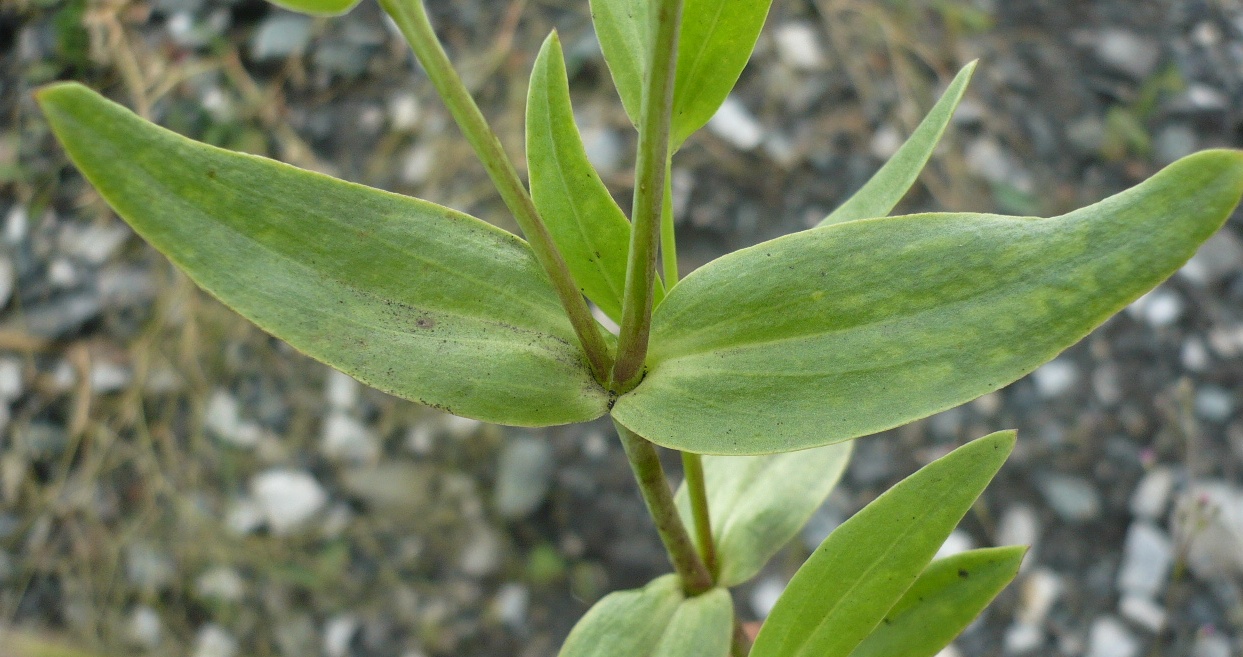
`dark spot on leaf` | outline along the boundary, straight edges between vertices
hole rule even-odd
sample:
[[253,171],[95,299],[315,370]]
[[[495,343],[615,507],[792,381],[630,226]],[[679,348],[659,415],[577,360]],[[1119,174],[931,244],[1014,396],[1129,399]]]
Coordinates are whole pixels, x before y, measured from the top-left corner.
[[964,579],[968,578],[970,574],[967,570],[961,569],[958,570],[958,575],[959,577]]
[[417,327],[427,329],[433,328],[435,325],[435,321],[432,317],[428,316],[424,316],[417,319],[415,323]]
[[217,176],[217,172],[214,170],[208,170],[207,173],[207,177],[213,180],[215,180]]

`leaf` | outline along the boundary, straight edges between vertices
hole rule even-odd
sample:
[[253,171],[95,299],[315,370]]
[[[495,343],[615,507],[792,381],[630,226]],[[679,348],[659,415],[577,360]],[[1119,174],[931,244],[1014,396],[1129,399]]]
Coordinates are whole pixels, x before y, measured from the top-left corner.
[[[843,443],[794,453],[759,456],[706,456],[703,461],[710,519],[719,562],[718,586],[733,587],[754,577],[767,562],[799,532],[837,484],[849,461],[853,443]],[[678,490],[675,499],[684,522],[689,527],[693,527],[688,491],[684,483]]]
[[1004,463],[1015,443],[1015,432],[1005,430],[974,441],[929,464],[890,489],[836,529],[797,572],[767,618],[755,642],[752,657],[847,657],[881,622],[922,573],[944,541]]
[[[536,60],[530,83],[527,110],[527,155],[532,198],[582,292],[613,320],[619,323],[631,229],[629,222],[590,163],[574,120],[565,65],[559,40],[554,32],[545,41]],[[658,281],[655,302],[663,300],[663,288]]]
[[934,657],[965,629],[1016,576],[1027,547],[1001,547],[968,551],[931,563],[872,633],[851,653],[849,657]]
[[653,23],[650,11],[650,0],[590,0],[590,5],[593,25],[603,54],[626,112],[633,123],[637,124],[641,111],[644,83],[648,63]]
[[1047,361],[1177,270],[1231,213],[1243,192],[1243,153],[1218,150],[1185,157],[1137,187],[1092,206],[1052,219],[960,214],[934,214],[855,221],[786,236],[720,258],[683,278],[654,312],[647,377],[611,409],[615,419],[633,431],[663,446],[700,453],[772,453],[823,445],[877,432],[956,406],[1012,382]]
[[[679,42],[671,131],[671,149],[675,150],[692,134],[705,125],[721,105],[737,82],[752,53],[770,7],[772,0],[685,0]],[[650,65],[650,46],[653,24],[650,0],[591,0],[593,21],[602,50],[627,113],[634,124],[638,123],[646,73]]]
[[671,134],[671,146],[675,150],[692,134],[706,124],[720,107],[737,82],[753,51],[773,0],[686,0],[679,42]]
[[868,182],[819,224],[820,227],[861,219],[887,216],[909,190],[932,155],[963,96],[978,62],[973,61],[959,72],[940,99],[903,145]]
[[312,15],[327,16],[341,15],[351,10],[361,0],[270,0],[273,4],[293,11]]
[[39,91],[39,102],[70,157],[119,215],[208,292],[290,345],[381,390],[481,420],[520,425],[545,425],[590,420],[604,413],[609,397],[593,380],[556,295],[525,241],[469,216],[430,203],[356,185],[253,156],[233,153],[188,140],[151,124],[78,84],[59,84]]
[[726,657],[730,647],[733,618],[732,601],[726,589],[718,588],[692,598],[685,598],[677,575],[666,575],[653,581],[641,589],[611,593],[601,600],[575,625],[559,653],[559,657],[685,657],[689,655],[708,657]]

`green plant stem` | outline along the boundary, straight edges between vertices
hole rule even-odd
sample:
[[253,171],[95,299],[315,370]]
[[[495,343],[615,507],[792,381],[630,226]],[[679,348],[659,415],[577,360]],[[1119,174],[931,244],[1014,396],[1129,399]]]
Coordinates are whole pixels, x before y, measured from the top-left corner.
[[714,581],[719,573],[718,561],[712,533],[702,459],[700,455],[692,452],[681,452],[685,481],[689,495],[694,528],[699,548],[699,553]]
[[661,225],[661,254],[666,291],[672,288],[679,278],[672,198],[672,170],[671,165],[672,153],[666,165]]
[[487,172],[523,232],[535,256],[549,277],[579,339],[596,380],[604,382],[612,365],[600,328],[593,317],[562,256],[557,249],[528,192],[502,145],[453,67],[429,20],[422,0],[379,0],[380,5],[394,20]]
[[639,125],[639,142],[636,162],[632,230],[622,308],[617,358],[612,377],[614,392],[623,393],[633,388],[643,376],[643,365],[647,352],[657,251],[660,238],[664,180],[668,158],[677,48],[684,0],[656,0],[652,5],[655,30]]
[[749,657],[753,646],[753,642],[744,629],[740,618],[735,615],[735,619],[731,644],[731,657]]
[[673,496],[654,445],[615,421],[615,426],[647,507],[674,568],[682,581],[684,589],[688,595],[697,595],[711,589],[714,585],[711,575],[700,558],[675,506]]

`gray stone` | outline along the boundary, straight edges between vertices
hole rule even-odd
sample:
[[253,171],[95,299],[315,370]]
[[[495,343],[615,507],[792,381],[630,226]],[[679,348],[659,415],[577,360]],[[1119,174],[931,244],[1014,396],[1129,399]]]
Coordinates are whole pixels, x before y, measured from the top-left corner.
[[1197,415],[1202,418],[1211,422],[1223,423],[1232,418],[1235,408],[1235,395],[1229,391],[1220,387],[1212,385],[1202,385],[1197,389],[1194,400],[1194,407]]
[[149,269],[138,267],[118,265],[110,265],[100,271],[96,280],[96,288],[103,304],[112,307],[125,307],[144,306],[151,303],[157,295],[157,285],[152,273]]
[[1162,286],[1144,295],[1127,307],[1127,312],[1133,316],[1146,322],[1154,328],[1162,328],[1170,326],[1177,322],[1182,316],[1184,309],[1184,304],[1180,296],[1172,290]]
[[62,248],[70,254],[91,265],[98,266],[110,259],[133,234],[126,224],[119,223],[108,225],[91,225],[66,230],[61,236]]
[[105,361],[99,361],[92,364],[90,374],[91,389],[98,394],[106,394],[118,392],[128,388],[133,378],[132,370],[125,366]]
[[1199,632],[1191,650],[1191,657],[1231,657],[1236,654],[1232,650],[1231,643],[1228,637],[1222,634],[1209,632]]
[[350,644],[361,627],[357,617],[350,614],[341,614],[329,619],[325,626],[323,634],[323,651],[326,657],[348,657],[350,653]]
[[998,524],[996,539],[997,545],[1028,545],[1030,549],[1025,563],[1031,560],[1031,556],[1038,547],[1041,529],[1038,515],[1032,507],[1026,504],[1019,503],[1010,506],[1004,511]]
[[254,448],[258,443],[261,435],[252,424],[241,420],[239,403],[230,391],[218,387],[209,399],[205,414],[205,426],[211,435],[235,447],[244,448]]
[[4,308],[7,304],[12,294],[16,278],[14,266],[12,261],[7,254],[0,253],[0,309]]
[[225,629],[215,624],[208,624],[201,629],[196,636],[195,646],[193,657],[236,657],[239,649],[237,640]]
[[334,409],[324,421],[320,446],[322,454],[331,459],[355,463],[373,463],[378,459],[381,447],[377,438],[371,430],[358,420],[342,411]]
[[977,542],[967,533],[956,528],[946,539],[935,554],[933,559],[939,559],[957,555],[975,548]]
[[167,587],[173,580],[176,574],[176,568],[170,556],[164,552],[144,543],[135,543],[127,548],[125,552],[125,566],[127,578],[130,584],[136,588],[148,592],[157,592]]
[[1089,631],[1088,642],[1086,657],[1137,657],[1141,646],[1140,642],[1122,622],[1113,616],[1103,616],[1094,621]]
[[1194,483],[1178,497],[1173,515],[1173,532],[1179,544],[1186,546],[1186,560],[1193,573],[1202,580],[1211,581],[1217,578],[1243,574],[1243,489],[1221,480],[1207,480]]
[[162,636],[163,626],[159,615],[152,607],[145,605],[140,605],[131,612],[127,626],[127,637],[131,644],[146,650],[151,650],[159,644]]
[[1118,589],[1123,592],[1148,598],[1153,598],[1163,590],[1167,582],[1174,557],[1174,546],[1169,536],[1162,530],[1147,522],[1137,521],[1130,526],[1125,541],[1122,560],[1117,579]]
[[1124,618],[1154,634],[1160,632],[1165,626],[1167,622],[1167,613],[1163,607],[1148,597],[1133,595],[1124,595],[1119,603],[1119,613]]
[[1243,242],[1230,229],[1217,232],[1205,242],[1187,264],[1178,272],[1181,276],[1194,283],[1201,285],[1216,284],[1243,270]]
[[412,132],[417,128],[422,117],[422,112],[418,96],[409,92],[401,92],[389,98],[388,105],[389,124],[391,129],[397,132]]
[[325,382],[325,398],[329,406],[334,409],[345,410],[354,409],[358,404],[360,392],[360,385],[353,377],[335,370],[330,370]]
[[14,357],[2,357],[0,361],[0,404],[8,404],[22,395],[24,391],[23,368],[23,363],[21,359]]
[[224,523],[226,528],[235,535],[244,536],[254,532],[261,528],[265,520],[263,507],[254,499],[247,497],[236,501],[231,505],[225,517]]
[[1203,340],[1197,337],[1191,337],[1185,341],[1180,352],[1180,361],[1183,366],[1189,370],[1195,372],[1200,372],[1206,370],[1210,363],[1210,354]]
[[783,579],[772,576],[761,579],[752,589],[749,601],[752,610],[758,618],[763,619],[770,613],[787,586],[787,582]]
[[1154,157],[1159,164],[1167,165],[1198,150],[1198,138],[1195,132],[1190,126],[1180,123],[1163,126],[1153,140]]
[[221,566],[209,570],[198,577],[195,584],[195,592],[200,598],[229,603],[236,603],[241,601],[246,593],[245,581],[235,568]]
[[321,43],[316,47],[312,56],[312,63],[317,69],[330,74],[348,77],[356,77],[362,74],[366,69],[370,56],[368,49],[353,43],[341,41],[329,41]]
[[375,465],[348,468],[341,471],[341,484],[347,492],[381,511],[401,513],[413,512],[426,507],[431,496],[431,488],[436,479],[434,469],[428,465],[393,460],[379,463]]
[[502,586],[494,598],[492,606],[497,618],[506,626],[515,630],[523,630],[527,624],[527,616],[530,598],[530,593],[527,587],[518,583],[509,583]]
[[1063,357],[1052,361],[1035,370],[1031,376],[1041,397],[1050,398],[1060,396],[1072,390],[1079,379],[1078,367],[1070,360]]
[[782,62],[793,69],[807,71],[819,70],[825,67],[826,60],[821,47],[817,30],[809,23],[801,21],[786,22],[778,27],[773,32],[777,53]]
[[499,538],[491,528],[484,526],[480,526],[475,529],[471,540],[462,550],[459,561],[459,568],[464,574],[474,577],[483,577],[493,574],[500,568],[502,555],[502,546]]
[[1083,523],[1099,516],[1102,504],[1099,492],[1086,480],[1077,476],[1054,473],[1039,478],[1038,487],[1046,502],[1063,521],[1073,523]]
[[310,41],[313,23],[310,17],[278,11],[270,14],[263,20],[250,41],[250,54],[252,58],[259,61],[281,59],[304,52]]
[[52,339],[65,337],[99,314],[103,307],[99,294],[92,289],[63,295],[32,307],[26,307],[20,317],[10,321],[18,327],[36,336]]
[[1070,123],[1066,129],[1066,136],[1071,145],[1082,155],[1094,155],[1099,153],[1104,144],[1106,129],[1104,122],[1098,117],[1094,115],[1088,115]]
[[510,441],[500,453],[494,497],[494,505],[500,515],[510,519],[522,518],[534,511],[541,504],[549,489],[554,464],[552,446],[544,439],[521,437]]
[[1093,389],[1098,399],[1106,406],[1114,406],[1123,400],[1123,391],[1121,383],[1121,374],[1117,365],[1111,362],[1100,365],[1094,370],[1092,376]]
[[263,472],[251,480],[251,492],[262,511],[270,530],[278,535],[291,533],[303,525],[324,507],[328,499],[327,494],[313,476],[301,470],[274,469]]
[[1119,72],[1126,74],[1136,80],[1143,80],[1149,77],[1155,70],[1161,55],[1159,43],[1155,40],[1121,28],[1108,28],[1095,35],[1095,51],[1102,63]]
[[763,141],[765,132],[763,127],[743,103],[734,96],[730,94],[708,123],[708,129],[715,134],[738,149],[744,151],[755,150]]
[[1130,501],[1130,510],[1136,517],[1151,521],[1155,520],[1163,515],[1168,505],[1175,481],[1174,473],[1170,468],[1163,466],[1156,466],[1146,473],[1135,488]]

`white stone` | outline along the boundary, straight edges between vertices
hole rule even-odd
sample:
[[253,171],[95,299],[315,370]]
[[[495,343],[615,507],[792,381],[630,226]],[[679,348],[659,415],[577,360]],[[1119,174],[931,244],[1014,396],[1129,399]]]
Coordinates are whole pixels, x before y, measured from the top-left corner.
[[339,371],[331,370],[328,375],[325,382],[325,397],[331,409],[348,410],[355,408],[358,404],[360,392],[360,384],[352,377]]
[[761,619],[766,618],[778,601],[788,584],[785,580],[775,577],[766,577],[758,582],[752,591],[749,602],[753,612]]
[[376,461],[380,454],[381,447],[377,438],[366,426],[356,419],[342,411],[333,410],[324,422],[321,443],[321,450],[327,458],[356,463],[371,463]]
[[1003,640],[1005,655],[1025,655],[1044,645],[1045,639],[1045,633],[1040,627],[1027,623],[1016,621],[1010,625],[1005,634]]
[[16,278],[15,270],[11,259],[6,254],[0,254],[0,309],[4,308],[7,304],[12,294]]
[[196,638],[194,657],[236,657],[238,650],[238,644],[235,638],[223,628],[214,624],[208,624],[200,630]]
[[1148,520],[1155,520],[1164,514],[1169,502],[1175,481],[1174,473],[1170,468],[1163,466],[1156,466],[1147,472],[1140,481],[1132,495],[1130,502],[1130,510],[1136,517]]
[[13,401],[24,392],[23,378],[23,364],[21,359],[13,357],[0,358],[0,404],[6,404]]
[[424,456],[431,454],[435,445],[435,432],[428,422],[420,422],[408,428],[405,444],[407,449],[411,452],[417,455]]
[[163,632],[162,622],[158,614],[151,606],[141,605],[134,609],[129,619],[127,630],[128,638],[133,645],[149,650],[155,647],[159,644]]
[[388,108],[391,129],[401,132],[409,132],[414,130],[420,122],[422,112],[418,98],[414,93],[404,92],[396,95],[389,99]]
[[310,474],[297,470],[275,469],[261,473],[251,480],[251,493],[261,508],[270,530],[275,534],[288,534],[302,525],[324,507],[328,498],[326,492]]
[[1243,574],[1243,489],[1220,480],[1207,480],[1195,483],[1177,499],[1173,516],[1173,531],[1180,545],[1186,545],[1186,560],[1196,577],[1206,580]]
[[1180,355],[1180,360],[1183,366],[1187,369],[1194,372],[1200,372],[1206,370],[1210,363],[1210,358],[1208,350],[1202,340],[1196,337],[1192,337],[1187,339],[1182,347]]
[[976,543],[974,539],[964,531],[955,529],[946,539],[935,555],[933,559],[939,559],[948,557],[963,553],[976,547]]
[[464,574],[474,577],[483,577],[495,573],[500,566],[502,548],[499,537],[489,527],[481,526],[474,531],[472,540],[462,550],[459,562],[459,567]]
[[79,281],[78,275],[73,263],[66,258],[57,258],[49,264],[47,272],[47,279],[55,288],[64,289],[76,287]]
[[1182,317],[1184,310],[1184,303],[1177,293],[1169,289],[1159,288],[1144,295],[1127,307],[1128,313],[1135,317],[1144,321],[1154,328],[1163,328],[1173,325]]
[[819,41],[817,31],[811,24],[802,21],[786,22],[777,27],[773,34],[779,58],[788,66],[796,70],[815,70],[823,68],[826,62]]
[[133,233],[125,224],[117,222],[110,225],[91,225],[80,230],[69,233],[66,247],[69,253],[90,264],[98,266],[110,259]]
[[1062,594],[1064,586],[1060,576],[1046,568],[1038,568],[1032,570],[1024,579],[1021,587],[1019,607],[1015,615],[1016,621],[1038,627],[1042,627],[1053,605]]
[[430,145],[422,144],[416,144],[406,154],[402,161],[400,169],[400,178],[405,184],[418,185],[427,181],[436,167],[437,153],[435,148]]
[[248,448],[254,447],[254,443],[248,443],[243,436],[239,436],[239,427],[241,423],[239,402],[229,391],[222,388],[217,388],[209,399],[205,413],[205,425],[208,431],[217,438],[238,447]]
[[237,536],[245,536],[258,530],[263,525],[265,518],[263,507],[256,501],[251,498],[247,497],[234,502],[226,513],[225,526],[230,532]]
[[1066,522],[1085,522],[1100,516],[1102,504],[1099,492],[1090,482],[1078,476],[1055,473],[1041,477],[1038,481],[1039,489],[1049,506]]
[[1237,656],[1232,650],[1231,643],[1228,637],[1220,633],[1200,632],[1197,637],[1191,652],[1191,657],[1228,657]]
[[104,394],[119,392],[127,388],[132,380],[132,371],[127,367],[105,361],[100,361],[92,364],[90,376],[92,390],[97,393]]
[[1196,392],[1194,403],[1195,411],[1200,417],[1213,422],[1224,422],[1230,419],[1233,415],[1235,407],[1235,397],[1231,392],[1219,387],[1210,385],[1202,385]]
[[869,148],[870,153],[879,160],[887,161],[900,149],[904,141],[902,135],[896,127],[891,124],[885,124],[876,131],[870,141]]
[[239,573],[233,568],[221,566],[211,569],[198,577],[195,584],[195,591],[199,597],[223,602],[234,603],[241,601],[245,594],[245,582]]
[[1144,80],[1155,71],[1160,57],[1160,47],[1154,40],[1146,38],[1128,30],[1117,28],[1102,29],[1093,39],[1097,55],[1103,63],[1138,80]]
[[[1003,513],[999,522],[996,539],[998,545],[1026,545],[1031,547],[1028,558],[1035,549],[1039,541],[1041,528],[1038,513],[1029,505],[1020,503],[1008,507]],[[1024,563],[1030,561],[1029,557]]]
[[1155,634],[1159,632],[1164,628],[1167,621],[1167,614],[1164,608],[1156,603],[1150,598],[1133,595],[1124,595],[1119,603],[1119,613],[1126,619]]
[[354,615],[344,614],[329,619],[324,628],[323,645],[323,650],[326,657],[347,657],[350,653],[350,644],[360,627],[358,619]]
[[1130,526],[1125,541],[1122,561],[1118,575],[1118,587],[1121,592],[1152,598],[1156,596],[1164,589],[1174,557],[1174,544],[1166,533],[1149,522],[1137,521]]
[[1138,640],[1122,622],[1112,616],[1103,616],[1094,621],[1089,632],[1087,652],[1086,657],[1137,657],[1141,646]]
[[963,657],[963,653],[954,645],[950,644],[937,653],[934,657]]
[[708,123],[709,130],[740,150],[747,151],[755,149],[763,142],[764,130],[759,122],[742,103],[735,96],[729,95]]
[[443,427],[446,434],[452,438],[462,440],[474,437],[484,423],[474,419],[449,414],[443,415]]
[[1069,392],[1077,382],[1079,378],[1078,368],[1068,359],[1058,358],[1042,366],[1033,372],[1032,376],[1039,394],[1046,398],[1053,398]]
[[519,631],[525,627],[530,595],[527,587],[517,583],[509,583],[502,586],[494,598],[492,606],[498,619],[506,626]]
[[4,234],[5,241],[11,245],[15,245],[25,240],[28,234],[29,228],[29,216],[27,207],[22,205],[14,205],[10,210],[5,219]]

